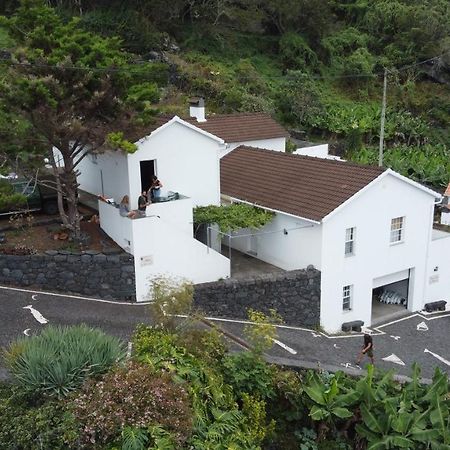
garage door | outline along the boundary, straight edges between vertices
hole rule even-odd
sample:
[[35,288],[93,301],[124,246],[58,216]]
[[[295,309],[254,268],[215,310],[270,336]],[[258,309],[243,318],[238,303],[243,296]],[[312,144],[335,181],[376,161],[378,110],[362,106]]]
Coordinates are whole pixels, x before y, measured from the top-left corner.
[[402,271],[386,275],[382,277],[376,278],[373,281],[373,288],[375,288],[389,284],[407,279],[408,279],[409,275],[409,269]]

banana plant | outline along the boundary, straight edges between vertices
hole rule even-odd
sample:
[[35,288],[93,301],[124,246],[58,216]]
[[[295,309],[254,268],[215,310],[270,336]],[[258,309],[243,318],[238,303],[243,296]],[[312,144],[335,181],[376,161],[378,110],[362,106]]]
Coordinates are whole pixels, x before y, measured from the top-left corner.
[[310,411],[309,415],[313,421],[321,421],[333,426],[334,429],[336,420],[349,418],[353,416],[353,412],[348,408],[358,399],[358,393],[354,391],[346,391],[342,392],[343,381],[341,372],[334,375],[328,384],[322,381],[317,373],[311,373],[308,381],[308,385],[304,387],[304,391],[310,399]]
[[368,375],[357,383],[357,389],[360,393],[360,407],[362,422],[356,425],[356,430],[359,435],[367,439],[369,450],[407,448],[441,450],[450,450],[450,402],[448,398],[449,383],[447,376],[440,371],[436,371],[431,385],[424,387],[420,382],[420,368],[415,364],[413,368],[412,381],[403,387],[393,382],[392,377],[385,376],[374,385],[373,368],[369,368]]

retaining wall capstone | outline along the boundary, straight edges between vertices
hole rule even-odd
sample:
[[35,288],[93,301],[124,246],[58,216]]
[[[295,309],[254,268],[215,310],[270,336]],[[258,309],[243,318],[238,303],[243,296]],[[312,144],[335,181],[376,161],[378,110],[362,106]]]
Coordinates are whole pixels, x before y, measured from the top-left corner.
[[110,299],[132,296],[135,287],[134,261],[133,256],[125,253],[115,254],[104,254],[90,250],[81,254],[76,254],[66,251],[48,251],[43,255],[8,255],[0,254],[0,284],[12,285],[22,287],[30,287],[53,291]]
[[223,318],[247,319],[247,310],[250,308],[268,313],[269,309],[275,309],[287,325],[312,327],[320,325],[320,289],[321,273],[311,265],[305,270],[300,270],[260,275],[245,279],[229,279],[221,281],[201,284],[195,286],[194,305],[207,315]]

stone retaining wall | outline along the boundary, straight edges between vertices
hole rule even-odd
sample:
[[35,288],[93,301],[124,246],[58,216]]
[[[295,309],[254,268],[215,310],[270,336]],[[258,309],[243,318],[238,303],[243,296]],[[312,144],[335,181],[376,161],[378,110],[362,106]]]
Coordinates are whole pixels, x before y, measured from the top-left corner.
[[135,288],[134,261],[133,256],[125,253],[115,254],[104,254],[93,251],[88,251],[82,254],[73,254],[69,252],[49,251],[42,255],[29,255],[21,256],[0,254],[0,284],[12,285],[23,287],[32,287],[52,291],[56,291],[110,299],[123,299],[129,296],[134,297],[133,293]]
[[242,280],[232,279],[209,283],[200,284],[195,286],[194,305],[207,315],[223,318],[247,319],[247,310],[251,308],[265,312],[272,308],[280,314],[286,324],[296,326],[307,326],[312,327],[320,324],[320,290],[321,272],[310,265],[306,270],[300,270],[269,274],[265,274]]

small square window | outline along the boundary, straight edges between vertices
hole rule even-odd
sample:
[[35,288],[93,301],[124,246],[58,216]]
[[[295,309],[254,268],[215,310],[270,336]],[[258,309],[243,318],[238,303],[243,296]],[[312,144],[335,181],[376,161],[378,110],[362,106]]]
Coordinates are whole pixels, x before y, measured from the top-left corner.
[[343,287],[343,309],[344,311],[349,310],[351,310],[352,302],[353,289],[353,285],[348,285]]
[[345,256],[349,256],[354,254],[354,250],[355,232],[356,231],[355,227],[351,227],[353,228],[347,228],[346,230],[345,243]]
[[391,220],[390,242],[393,243],[399,242],[403,241],[404,235],[404,217],[398,217]]

